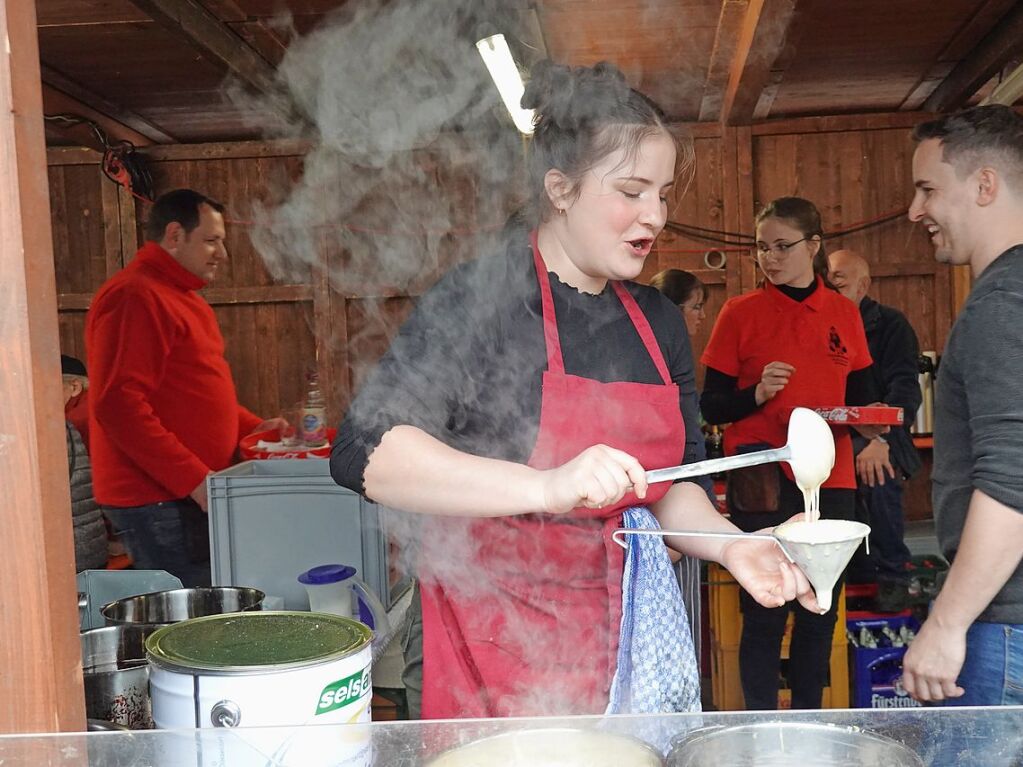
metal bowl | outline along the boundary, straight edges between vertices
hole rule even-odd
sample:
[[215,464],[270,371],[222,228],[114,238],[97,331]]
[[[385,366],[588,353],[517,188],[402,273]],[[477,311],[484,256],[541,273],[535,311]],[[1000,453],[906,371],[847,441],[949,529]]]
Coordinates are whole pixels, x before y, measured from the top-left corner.
[[856,727],[796,722],[764,722],[748,725],[713,727],[695,731],[687,736],[673,748],[668,757],[668,767],[694,767],[713,764],[740,767],[772,767],[776,765],[809,767],[923,767],[922,759],[908,747],[894,740]]
[[484,767],[490,765],[510,767],[663,767],[664,762],[660,754],[647,744],[637,738],[595,730],[571,728],[535,728],[508,732],[474,741],[444,752],[427,763],[427,767]]
[[128,597],[103,605],[101,612],[108,626],[139,623],[166,625],[197,617],[261,609],[265,594],[258,589],[243,587],[195,587],[161,591]]
[[158,625],[129,624],[89,630],[80,634],[85,691],[86,713],[91,723],[95,720],[111,724],[111,730],[117,725],[133,729],[149,729],[153,727],[149,686],[149,677],[145,651],[145,639],[161,627]]

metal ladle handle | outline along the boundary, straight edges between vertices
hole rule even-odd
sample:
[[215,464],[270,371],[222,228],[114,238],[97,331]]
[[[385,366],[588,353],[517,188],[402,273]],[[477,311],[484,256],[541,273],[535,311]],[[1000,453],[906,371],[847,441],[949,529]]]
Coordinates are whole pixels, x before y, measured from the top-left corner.
[[787,445],[783,447],[706,460],[681,466],[658,469],[645,472],[648,484],[707,475],[718,472],[754,466],[772,462],[785,461],[791,459],[792,455],[791,447]]

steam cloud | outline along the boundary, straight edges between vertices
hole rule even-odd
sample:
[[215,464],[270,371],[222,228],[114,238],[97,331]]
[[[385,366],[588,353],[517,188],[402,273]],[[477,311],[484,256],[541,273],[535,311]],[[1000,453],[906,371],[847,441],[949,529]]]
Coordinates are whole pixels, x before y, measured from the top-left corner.
[[[332,290],[347,296],[419,294],[451,265],[485,252],[494,232],[523,200],[523,149],[473,43],[483,36],[515,29],[516,19],[501,0],[401,0],[388,3],[350,2],[315,31],[294,40],[278,70],[279,85],[306,120],[277,127],[278,137],[309,138],[309,122],[316,133],[300,178],[288,189],[276,190],[279,203],[254,207],[253,243],[275,278],[304,279],[312,268],[325,270]],[[437,581],[487,600],[500,619],[514,622],[516,601],[500,594],[474,561],[478,552],[465,520],[437,520],[399,512],[387,512],[384,522],[388,534],[400,543],[409,568],[425,581]],[[529,703],[536,714],[572,713],[580,702],[558,698],[557,689],[536,689]],[[230,97],[252,115],[279,113],[281,93],[256,97],[234,89]],[[539,657],[532,627],[522,625],[518,640],[521,662],[542,668],[551,658]],[[580,674],[591,674],[595,659],[567,648],[560,658],[577,658]],[[517,544],[535,553],[535,540]]]

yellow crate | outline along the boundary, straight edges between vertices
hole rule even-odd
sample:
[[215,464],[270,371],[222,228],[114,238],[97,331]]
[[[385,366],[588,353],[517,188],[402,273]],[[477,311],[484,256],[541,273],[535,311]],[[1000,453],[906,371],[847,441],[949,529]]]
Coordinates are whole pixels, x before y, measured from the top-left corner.
[[[711,659],[712,699],[717,710],[742,710],[744,705],[739,672],[738,649],[742,628],[742,616],[739,607],[738,585],[728,572],[719,565],[711,563],[708,569]],[[845,594],[844,587],[839,597],[838,614],[834,631],[830,665],[830,685],[824,689],[822,703],[823,708],[847,708],[849,703],[849,680],[845,629],[846,623]],[[790,614],[782,644],[781,657],[787,659],[793,620]],[[779,708],[790,708],[790,691],[782,688],[779,692]]]

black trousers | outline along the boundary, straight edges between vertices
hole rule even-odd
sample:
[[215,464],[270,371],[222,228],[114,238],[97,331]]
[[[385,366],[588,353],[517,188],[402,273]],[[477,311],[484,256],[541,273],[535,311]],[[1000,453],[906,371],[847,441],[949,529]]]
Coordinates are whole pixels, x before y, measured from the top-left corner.
[[[823,615],[808,612],[795,601],[778,608],[764,608],[744,591],[740,589],[740,605],[743,615],[743,626],[739,650],[740,677],[747,710],[776,710],[781,672],[781,647],[788,615],[794,612],[794,625],[787,668],[787,677],[792,696],[792,709],[812,709],[821,708],[823,689],[827,686],[833,633],[837,616],[839,594],[844,580],[844,574],[834,588],[831,610]],[[804,509],[802,492],[783,475],[781,479],[779,511],[771,513],[732,513],[731,520],[741,529],[748,532],[778,525]],[[855,491],[851,489],[825,489],[821,490],[820,505],[822,518],[853,520],[855,512]]]

